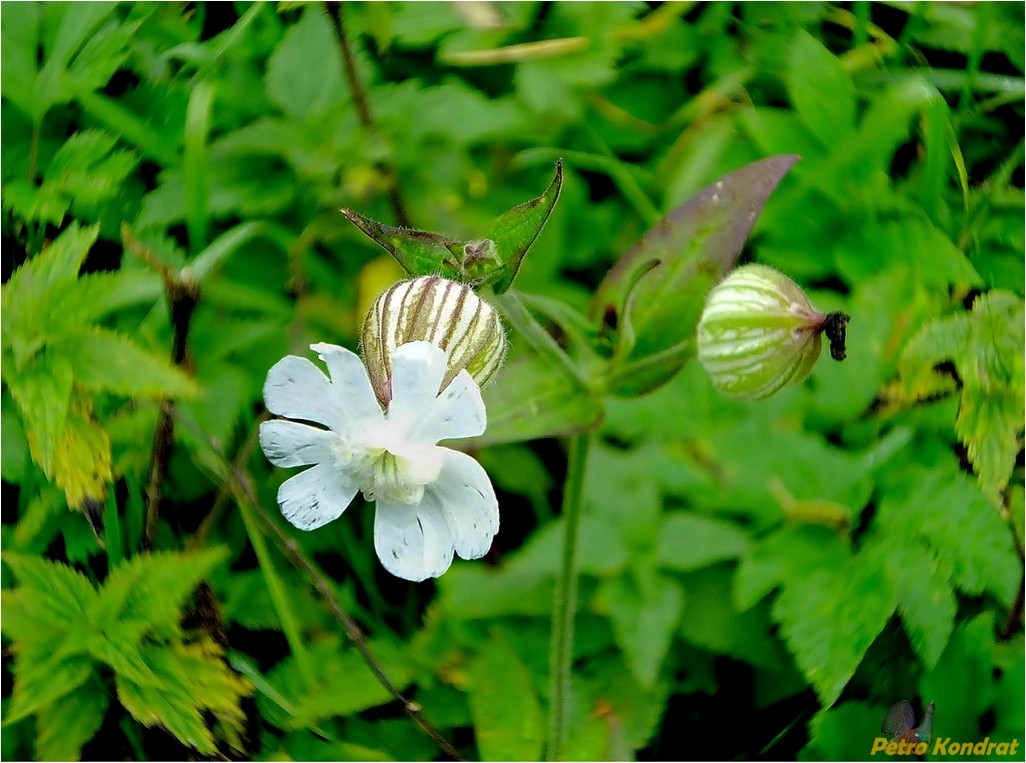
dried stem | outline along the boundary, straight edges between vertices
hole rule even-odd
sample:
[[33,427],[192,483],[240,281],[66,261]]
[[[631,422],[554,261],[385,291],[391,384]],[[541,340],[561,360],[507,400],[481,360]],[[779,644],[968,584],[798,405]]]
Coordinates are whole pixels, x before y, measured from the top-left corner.
[[[187,339],[193,313],[198,302],[200,293],[198,284],[190,278],[181,276],[173,271],[154,253],[134,238],[128,226],[124,225],[121,230],[125,247],[160,274],[164,281],[164,289],[169,309],[173,335],[170,359],[175,366],[183,366],[186,358]],[[154,549],[163,486],[174,441],[175,402],[171,399],[164,399],[161,404],[153,439],[145,497],[145,519],[143,535],[140,546],[142,551],[149,551]]]
[[251,478],[244,468],[235,465],[228,476],[234,485],[237,500],[244,501],[260,519],[286,557],[309,577],[317,591],[323,598],[376,679],[401,706],[406,713],[436,744],[448,756],[457,762],[463,759],[447,739],[425,718],[419,704],[406,698],[390,679],[371,652],[364,633],[357,623],[343,610],[327,578],[302,550],[298,543],[284,532],[271,518],[256,497]]
[[[354,100],[361,125],[369,132],[375,132],[377,128],[372,114],[367,96],[358,75],[353,51],[344,27],[340,2],[331,1],[325,3],[327,14],[331,22],[333,31],[341,53],[344,71]],[[389,181],[389,200],[399,226],[413,227],[394,172],[384,162],[378,162],[373,166]]]

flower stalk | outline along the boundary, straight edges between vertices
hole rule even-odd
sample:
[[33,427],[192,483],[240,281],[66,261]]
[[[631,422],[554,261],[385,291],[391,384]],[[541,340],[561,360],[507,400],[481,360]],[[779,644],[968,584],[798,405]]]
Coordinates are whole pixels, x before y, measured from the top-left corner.
[[577,599],[577,545],[583,506],[584,485],[588,458],[594,434],[588,432],[574,436],[570,444],[567,474],[563,498],[562,511],[565,523],[561,565],[555,589],[550,647],[549,704],[549,721],[546,748],[548,761],[561,760],[566,739],[571,695],[571,668]]

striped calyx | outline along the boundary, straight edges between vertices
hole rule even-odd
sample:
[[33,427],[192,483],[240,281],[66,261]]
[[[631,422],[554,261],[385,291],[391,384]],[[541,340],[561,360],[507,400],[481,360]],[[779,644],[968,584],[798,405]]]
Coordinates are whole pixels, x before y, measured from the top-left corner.
[[391,399],[391,358],[396,348],[413,341],[427,341],[441,348],[448,354],[447,369],[439,389],[445,389],[461,370],[466,369],[479,386],[484,386],[500,366],[505,356],[506,338],[498,315],[494,308],[479,298],[469,287],[438,276],[427,276],[396,283],[377,298],[364,319],[361,336],[363,358],[377,396],[386,405]]
[[816,310],[796,283],[770,267],[752,264],[737,268],[710,291],[697,330],[698,357],[717,388],[728,395],[749,399],[763,399],[790,383],[799,383],[808,376],[821,352],[821,333],[830,328],[830,340],[840,333],[840,347],[831,347],[835,359],[844,358],[843,335],[848,316],[841,313],[826,315]]

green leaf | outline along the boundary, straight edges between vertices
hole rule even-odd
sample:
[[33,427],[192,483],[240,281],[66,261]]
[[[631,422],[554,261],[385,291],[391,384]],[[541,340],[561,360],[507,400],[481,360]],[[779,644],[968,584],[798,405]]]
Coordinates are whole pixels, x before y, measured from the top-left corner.
[[[310,659],[318,666],[313,685],[304,679],[294,657],[289,657],[278,664],[267,676],[268,681],[279,693],[291,702],[292,713],[286,716],[279,706],[257,699],[261,710],[274,724],[283,729],[300,729],[337,716],[348,716],[391,701],[392,696],[369,670],[362,657],[355,651],[343,648],[338,637],[332,637],[310,645],[308,652]],[[409,683],[408,672],[399,651],[388,642],[376,642],[369,645],[378,662],[384,666],[395,685],[401,690]]]
[[596,607],[607,614],[611,621],[616,639],[634,676],[643,687],[651,687],[656,680],[670,644],[672,634],[679,622],[684,602],[684,595],[680,587],[668,577],[656,576],[643,582],[622,577],[609,580],[602,584],[597,595]]
[[882,530],[897,537],[922,540],[935,552],[944,572],[965,592],[977,595],[989,590],[1005,605],[1010,605],[1015,595],[1022,568],[1010,530],[997,509],[985,498],[976,485],[951,465],[946,468],[938,465],[928,470],[919,466],[902,470],[900,486],[889,491],[881,498],[876,520]]
[[[578,533],[576,568],[579,572],[601,576],[609,576],[623,569],[628,562],[628,553],[618,529],[602,517],[582,516]],[[515,573],[555,576],[559,568],[566,521],[561,517],[539,530],[507,565],[505,569]]]
[[221,657],[221,648],[208,638],[189,644],[178,643],[167,646],[142,646],[142,655],[146,663],[152,667],[156,682],[145,685],[137,684],[121,675],[116,675],[117,697],[135,719],[147,726],[162,725],[182,742],[207,755],[214,754],[216,748],[213,736],[204,721],[204,714],[209,713],[219,721],[237,732],[241,730],[245,717],[239,705],[240,699],[251,691],[248,682],[231,671]]
[[662,566],[677,571],[688,571],[707,566],[713,563],[738,557],[746,553],[749,547],[748,537],[733,524],[712,518],[690,513],[675,512],[667,517],[660,530],[657,559]]
[[80,760],[83,745],[91,739],[101,727],[109,702],[109,698],[106,689],[94,675],[88,681],[49,705],[39,709],[37,716],[36,758],[40,760]]
[[47,334],[53,327],[68,323],[66,305],[54,303],[52,297],[56,294],[64,295],[62,289],[75,282],[79,269],[100,232],[98,226],[82,228],[76,223],[68,227],[43,251],[17,269],[3,287],[2,312],[3,342],[13,348],[15,365],[20,368],[45,342]]
[[459,281],[462,275],[458,262],[455,258],[465,249],[463,243],[444,235],[420,230],[391,226],[371,220],[349,209],[344,209],[340,212],[369,237],[394,256],[401,266],[413,277],[436,274]]
[[5,374],[4,380],[8,383],[12,397],[21,415],[32,458],[46,474],[52,475],[56,456],[69,413],[74,373],[70,363],[63,357],[46,349],[37,355],[29,366],[21,373]]
[[[733,172],[703,189],[688,201],[672,211],[643,237],[608,273],[599,287],[592,305],[592,313],[615,325],[621,321],[628,290],[635,284],[631,320],[638,340],[630,359],[638,360],[656,355],[691,339],[708,289],[734,265],[762,207],[783,176],[799,158],[793,155],[782,155],[761,160]],[[645,278],[638,280],[635,274],[641,269],[650,268],[653,260],[660,264]]]
[[56,446],[51,471],[43,470],[64,492],[68,505],[79,510],[86,499],[102,501],[107,485],[112,480],[112,469],[110,439],[106,431],[94,420],[91,402],[81,394],[75,393]]
[[[562,186],[563,170],[562,161],[558,161],[554,178],[541,196],[519,205],[504,213],[491,224],[486,237],[495,243],[501,265],[494,286],[495,294],[501,294],[510,288],[516,276],[523,258],[540,234],[556,203]],[[489,273],[485,278],[490,280],[493,276]]]
[[479,755],[481,760],[539,760],[542,752],[543,723],[540,705],[529,672],[514,649],[501,636],[493,635],[468,667],[468,694]]
[[494,444],[523,441],[584,431],[596,425],[602,418],[602,407],[600,402],[578,388],[574,380],[569,378],[565,371],[538,355],[519,359],[506,365],[493,383],[483,391],[488,415],[488,426],[484,434],[474,442],[482,444]]
[[790,98],[798,113],[824,146],[829,147],[846,138],[854,128],[855,104],[855,93],[852,81],[839,59],[811,34],[803,30],[795,36],[789,52],[789,68],[787,72],[787,85]]
[[805,578],[792,579],[782,590],[772,609],[774,619],[780,623],[782,635],[802,672],[815,689],[822,704],[828,706],[834,703],[855,671],[870,645],[884,627],[894,611],[897,595],[890,577],[875,565],[856,556],[847,563],[836,563]]
[[1018,454],[1023,446],[1023,420],[1026,415],[1024,404],[1024,311],[1023,300],[1005,291],[995,291],[977,298],[970,316],[968,344],[948,346],[963,383],[960,407],[954,430],[965,444],[982,489],[992,500],[999,500],[999,493],[1008,483]]
[[[265,81],[266,92],[271,101],[284,112],[299,120],[316,120],[330,109],[338,107],[347,96],[343,84],[337,44],[332,35],[327,16],[320,8],[308,7],[298,22],[290,27],[267,62]],[[330,54],[322,62],[311,61],[310,51],[323,51]]]
[[159,397],[194,396],[198,391],[192,379],[168,361],[144,350],[128,337],[103,327],[92,327],[55,347],[73,364],[76,381],[88,390],[112,392],[128,396]]
[[91,660],[83,656],[61,657],[47,647],[22,644],[14,669],[14,687],[9,708],[5,714],[4,723],[13,723],[59,700],[88,681],[95,671]]
[[743,558],[736,575],[733,592],[734,602],[741,611],[746,610],[768,594],[779,585],[788,585],[793,581],[798,581],[839,563],[846,566],[850,557],[850,551],[846,542],[835,533],[824,527],[807,525],[791,525],[783,528],[754,544],[750,550]]
[[722,564],[687,573],[682,578],[686,599],[681,618],[679,632],[689,643],[709,652],[726,655],[770,671],[780,671],[789,663],[782,646],[773,632],[774,626],[769,617],[769,607],[763,604],[739,613],[732,604],[730,595],[733,573],[732,566]]
[[[68,565],[39,558],[5,551],[3,561],[21,584],[13,593],[5,591],[4,604],[18,602],[18,612],[42,622],[71,625],[83,618],[88,608],[96,600],[97,594],[91,582],[83,575]],[[21,620],[12,610],[12,619],[8,621],[6,610],[2,630],[15,639],[20,639]],[[16,597],[9,600],[7,596]]]
[[880,542],[886,545],[885,563],[894,581],[898,594],[897,606],[913,647],[925,666],[932,669],[937,663],[947,644],[955,625],[956,601],[948,579],[935,556],[924,546],[896,536],[889,536]]
[[845,702],[815,715],[809,725],[810,742],[799,754],[799,760],[864,761],[871,753],[873,740],[882,735],[880,729],[881,723],[886,716],[887,708],[882,705],[871,705],[859,702]]
[[114,630],[120,622],[131,622],[145,625],[147,629],[164,629],[177,624],[185,599],[196,587],[226,556],[227,552],[221,547],[194,552],[164,552],[139,555],[117,567],[108,577],[90,611],[91,620],[102,630]]

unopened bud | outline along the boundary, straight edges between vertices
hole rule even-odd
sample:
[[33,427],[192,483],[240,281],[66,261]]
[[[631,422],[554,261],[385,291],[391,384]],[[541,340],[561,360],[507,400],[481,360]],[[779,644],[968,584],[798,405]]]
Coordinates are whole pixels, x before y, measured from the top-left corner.
[[498,315],[493,307],[479,298],[470,287],[437,276],[427,276],[396,283],[376,299],[364,320],[361,336],[363,358],[377,396],[383,404],[391,399],[391,357],[396,348],[407,343],[420,340],[431,342],[448,353],[448,365],[441,386],[443,390],[462,369],[467,370],[479,386],[484,386],[499,368],[505,356],[506,338]]
[[749,399],[765,398],[790,383],[799,383],[808,376],[821,352],[821,334],[825,331],[831,342],[831,354],[837,361],[844,358],[845,329],[849,316],[843,313],[824,314],[816,310],[796,283],[772,268],[761,265],[747,265],[735,269],[710,291],[697,330],[698,357],[717,388],[728,395]]

